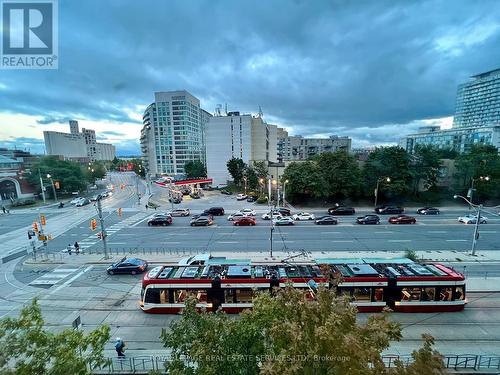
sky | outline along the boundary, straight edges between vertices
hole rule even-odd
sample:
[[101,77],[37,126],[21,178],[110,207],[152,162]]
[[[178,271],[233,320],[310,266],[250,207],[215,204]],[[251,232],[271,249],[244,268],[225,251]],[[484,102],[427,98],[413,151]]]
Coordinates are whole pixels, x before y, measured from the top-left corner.
[[218,104],[227,105],[228,110],[256,114],[261,106],[266,121],[287,128],[290,134],[317,137],[336,134],[351,136],[354,147],[394,144],[403,136],[416,131],[419,126],[433,124],[451,127],[454,110],[457,85],[467,81],[471,75],[500,67],[500,2],[495,0],[471,1],[382,1],[331,1],[274,0],[254,2],[239,0],[228,1],[200,0],[181,1],[127,0],[59,0],[59,70],[0,70],[0,147],[28,149],[36,153],[44,153],[43,130],[69,131],[68,119],[76,119],[84,127],[96,130],[99,141],[115,143],[118,155],[138,155],[142,113],[153,100],[155,91],[187,90],[200,99],[202,108],[213,113]]

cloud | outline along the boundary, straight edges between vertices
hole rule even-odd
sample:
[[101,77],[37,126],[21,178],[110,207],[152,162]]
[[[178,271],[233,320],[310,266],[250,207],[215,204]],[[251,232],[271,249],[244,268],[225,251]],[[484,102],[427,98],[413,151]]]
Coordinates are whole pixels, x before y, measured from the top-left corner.
[[373,1],[369,2],[333,1],[274,0],[265,2],[200,1],[109,1],[89,0],[84,2],[59,2],[59,47],[60,61],[58,70],[7,70],[2,72],[0,111],[38,118],[38,124],[56,126],[71,118],[98,124],[113,124],[113,130],[104,125],[95,131],[122,131],[122,125],[131,129],[125,136],[101,133],[108,139],[130,141],[131,132],[138,135],[144,109],[153,99],[155,91],[185,89],[199,98],[204,108],[212,112],[218,103],[227,103],[232,110],[257,113],[260,104],[267,120],[286,127],[293,133],[351,135],[363,143],[390,141],[414,130],[414,122],[453,116],[457,85],[472,75],[499,67],[500,53],[499,2],[454,1],[452,7],[448,1]]

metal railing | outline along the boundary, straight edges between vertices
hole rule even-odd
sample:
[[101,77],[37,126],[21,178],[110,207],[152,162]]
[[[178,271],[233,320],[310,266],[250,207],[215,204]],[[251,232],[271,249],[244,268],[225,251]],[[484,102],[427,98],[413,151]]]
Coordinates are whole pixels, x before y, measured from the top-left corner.
[[[156,371],[162,374],[167,374],[165,367],[165,363],[170,360],[169,356],[161,355],[156,356],[141,356],[117,358],[109,358],[107,365],[100,368],[96,368],[92,369],[94,374],[117,374],[121,373],[134,374],[145,374],[151,371]],[[450,370],[473,370],[479,373],[483,370],[500,370],[500,356],[466,354],[462,355],[443,355],[443,362],[446,368]],[[396,361],[401,361],[405,366],[410,364],[414,359],[409,355],[389,355],[382,355],[382,360],[387,368],[396,368]]]

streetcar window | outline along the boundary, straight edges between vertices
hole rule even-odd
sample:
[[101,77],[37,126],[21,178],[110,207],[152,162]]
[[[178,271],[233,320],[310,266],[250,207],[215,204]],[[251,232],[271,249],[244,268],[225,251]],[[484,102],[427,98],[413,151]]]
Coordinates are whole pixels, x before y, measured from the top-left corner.
[[434,301],[435,299],[435,288],[427,287],[425,288],[423,288],[422,295],[422,301]]
[[353,288],[348,288],[338,287],[337,292],[338,295],[342,297],[346,296],[351,298],[353,290]]
[[253,296],[253,291],[250,289],[237,289],[236,292],[236,299],[238,303],[241,303],[252,302]]
[[408,301],[413,302],[420,301],[421,297],[421,288],[403,288],[402,292],[401,293],[401,300],[404,301]]
[[225,295],[225,303],[234,303],[234,295],[235,297],[234,289],[227,289],[224,291]]
[[464,287],[460,286],[455,288],[455,300],[464,300],[465,296],[464,289]]
[[383,292],[384,292],[383,288],[375,288],[374,291],[374,300],[375,302],[379,302],[383,301]]
[[452,299],[452,288],[441,288],[440,295],[440,301],[451,301]]
[[354,288],[354,294],[353,292],[354,298],[354,300],[359,301],[371,301],[371,288]]
[[152,288],[150,288],[146,290],[144,301],[146,303],[160,303],[160,289]]

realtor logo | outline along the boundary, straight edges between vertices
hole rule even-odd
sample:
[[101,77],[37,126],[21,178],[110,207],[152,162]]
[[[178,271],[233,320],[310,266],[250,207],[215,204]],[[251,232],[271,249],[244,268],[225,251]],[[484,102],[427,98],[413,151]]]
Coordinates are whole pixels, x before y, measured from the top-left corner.
[[1,0],[1,19],[2,25],[0,67],[4,69],[58,69],[58,47],[57,0],[33,0],[29,1],[17,0]]

